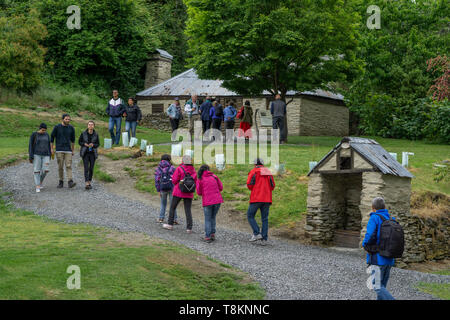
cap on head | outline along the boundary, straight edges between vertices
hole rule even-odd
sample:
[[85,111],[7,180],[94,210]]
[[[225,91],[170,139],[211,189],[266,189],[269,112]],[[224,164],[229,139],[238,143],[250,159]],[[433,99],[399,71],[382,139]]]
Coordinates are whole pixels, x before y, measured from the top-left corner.
[[173,100],[178,101],[179,101],[179,98],[177,97]]

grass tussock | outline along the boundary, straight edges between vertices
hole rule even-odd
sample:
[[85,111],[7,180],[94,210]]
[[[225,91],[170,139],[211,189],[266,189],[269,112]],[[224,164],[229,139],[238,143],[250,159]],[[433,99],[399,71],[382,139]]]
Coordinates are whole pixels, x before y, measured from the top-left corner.
[[438,218],[443,217],[448,215],[450,211],[450,197],[444,194],[428,191],[424,192],[413,192],[411,199],[411,213],[416,216],[423,218]]

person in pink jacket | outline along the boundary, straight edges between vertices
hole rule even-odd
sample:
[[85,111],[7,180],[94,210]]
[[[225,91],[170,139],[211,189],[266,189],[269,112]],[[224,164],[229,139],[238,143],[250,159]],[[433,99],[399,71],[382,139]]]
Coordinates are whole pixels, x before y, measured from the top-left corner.
[[186,218],[187,228],[187,233],[192,233],[192,229],[193,223],[191,210],[196,184],[197,178],[195,169],[192,164],[192,160],[190,156],[185,155],[182,160],[182,164],[177,168],[172,176],[172,182],[174,186],[173,192],[173,196],[169,212],[168,224],[163,224],[163,228],[170,230],[173,230],[174,218],[174,214],[177,207],[181,200],[183,199]]
[[204,211],[205,221],[205,236],[204,241],[209,243],[215,240],[216,226],[216,216],[219,210],[221,203],[223,203],[223,199],[221,195],[221,191],[223,190],[223,185],[219,178],[211,172],[208,165],[202,165],[198,171],[197,180],[197,194],[202,196],[202,203]]

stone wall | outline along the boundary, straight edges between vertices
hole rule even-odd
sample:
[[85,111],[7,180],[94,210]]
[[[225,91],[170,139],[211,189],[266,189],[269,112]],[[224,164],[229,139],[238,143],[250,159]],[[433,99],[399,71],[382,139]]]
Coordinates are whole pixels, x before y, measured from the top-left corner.
[[146,67],[145,84],[145,88],[149,88],[154,86],[171,78],[171,67],[172,61],[169,59],[161,57],[159,53],[153,55],[151,59],[147,62]]
[[308,189],[306,227],[306,233],[310,236],[312,241],[324,244],[330,244],[334,238],[334,230],[341,229],[356,231],[361,231],[361,215],[359,209],[359,205],[361,189],[361,174],[348,174],[344,175],[332,174],[311,174]]
[[301,100],[299,117],[300,121],[298,134],[302,136],[348,136],[349,130],[349,111],[347,107],[314,100],[303,97]]

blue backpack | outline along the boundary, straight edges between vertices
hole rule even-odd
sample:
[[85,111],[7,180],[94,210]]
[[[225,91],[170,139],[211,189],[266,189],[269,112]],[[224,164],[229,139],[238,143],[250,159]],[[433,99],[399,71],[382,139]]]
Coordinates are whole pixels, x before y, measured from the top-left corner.
[[160,190],[163,191],[167,192],[172,190],[173,188],[172,178],[169,172],[170,168],[170,167],[165,170],[167,171],[162,170],[162,172],[160,180]]

